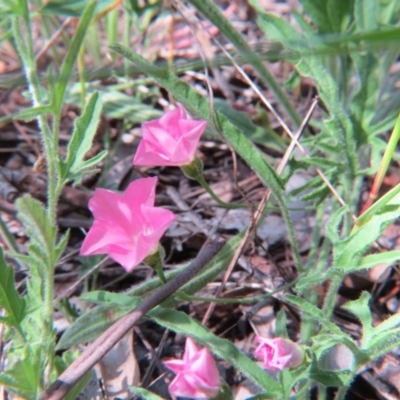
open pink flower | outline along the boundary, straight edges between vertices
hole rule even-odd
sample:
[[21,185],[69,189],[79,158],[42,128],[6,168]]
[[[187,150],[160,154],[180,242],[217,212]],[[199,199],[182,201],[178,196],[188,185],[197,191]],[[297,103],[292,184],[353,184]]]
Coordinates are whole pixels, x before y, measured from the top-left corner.
[[181,105],[177,108],[168,112],[159,119],[154,120],[147,122],[142,125],[142,140],[139,145],[133,161],[133,165],[158,166],[180,166],[188,164],[194,159],[198,142],[206,126],[206,121],[188,119],[186,112]]
[[302,364],[305,358],[304,351],[301,347],[292,341],[281,338],[268,339],[257,336],[256,340],[260,343],[254,352],[256,356],[263,360],[264,368],[273,371],[282,370],[286,368],[295,368]]
[[186,341],[185,351],[182,359],[174,359],[164,362],[165,366],[177,374],[173,381],[169,384],[169,390],[172,395],[186,397],[193,399],[209,399],[214,397],[219,393],[221,382],[218,370],[215,361],[210,352],[207,348],[199,349],[194,341],[189,336]]
[[149,178],[139,179],[131,183],[123,193],[118,193],[104,189],[96,189],[94,195],[89,202],[89,208],[94,215],[95,220],[84,241],[80,251],[81,255],[107,254],[121,265],[129,272],[149,255],[156,250],[160,239],[164,233],[176,218],[171,211],[158,207],[154,207],[157,178]]

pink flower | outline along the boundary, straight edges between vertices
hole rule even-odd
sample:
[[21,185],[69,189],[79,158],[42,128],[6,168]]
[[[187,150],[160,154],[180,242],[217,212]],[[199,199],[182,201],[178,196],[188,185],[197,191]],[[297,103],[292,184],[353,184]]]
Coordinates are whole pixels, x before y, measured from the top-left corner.
[[142,127],[142,140],[139,145],[133,161],[133,165],[160,166],[180,166],[188,164],[194,159],[197,145],[200,138],[206,126],[206,121],[188,119],[186,112],[181,105],[178,108],[168,112],[159,119],[154,120],[144,123]]
[[273,371],[282,370],[286,368],[293,368],[297,367],[303,363],[305,357],[303,349],[298,345],[292,341],[281,338],[269,339],[257,336],[256,340],[260,343],[254,352],[256,356],[263,360],[264,368]]
[[189,336],[186,341],[185,351],[182,359],[174,359],[164,362],[165,366],[177,374],[173,381],[169,384],[169,390],[172,395],[186,397],[193,399],[209,399],[214,397],[219,393],[221,382],[218,370],[215,361],[210,352],[207,348],[199,349],[194,341]]
[[80,251],[81,255],[107,254],[113,259],[119,263],[129,272],[150,254],[157,250],[159,240],[164,233],[176,218],[171,211],[158,207],[154,207],[157,178],[149,178],[139,179],[131,183],[122,194],[104,189],[96,189],[94,195],[89,202],[89,208],[94,215],[95,220],[84,241]]

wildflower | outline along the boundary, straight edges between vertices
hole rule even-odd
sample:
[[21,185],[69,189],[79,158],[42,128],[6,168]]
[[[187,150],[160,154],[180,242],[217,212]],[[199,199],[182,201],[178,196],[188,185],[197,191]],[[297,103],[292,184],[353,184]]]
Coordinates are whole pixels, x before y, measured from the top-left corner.
[[210,352],[207,348],[199,349],[194,341],[189,336],[186,340],[185,351],[182,359],[174,359],[164,362],[165,366],[177,374],[173,381],[169,384],[169,390],[172,395],[186,397],[193,399],[209,399],[215,397],[220,391],[221,382],[218,370],[215,361]]
[[154,120],[147,122],[142,125],[142,140],[139,145],[133,161],[133,165],[160,166],[180,166],[188,164],[195,158],[195,152],[200,138],[206,126],[206,121],[189,119],[184,108],[180,105],[178,108],[168,112],[159,119]]
[[120,264],[129,272],[149,255],[157,251],[160,238],[176,218],[171,211],[154,206],[157,178],[144,178],[132,182],[123,193],[118,193],[105,189],[96,189],[94,195],[89,202],[89,208],[94,215],[95,220],[84,241],[80,251],[81,255],[107,254],[113,259]]
[[257,336],[256,340],[260,343],[254,352],[256,356],[263,360],[264,368],[273,371],[282,370],[286,368],[295,368],[302,364],[305,357],[303,349],[295,343],[289,340],[281,338],[268,339]]

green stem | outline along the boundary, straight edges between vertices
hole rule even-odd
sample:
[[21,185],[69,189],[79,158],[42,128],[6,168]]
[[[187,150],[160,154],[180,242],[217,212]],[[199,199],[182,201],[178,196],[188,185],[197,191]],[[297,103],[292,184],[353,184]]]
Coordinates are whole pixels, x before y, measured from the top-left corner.
[[194,296],[186,294],[186,292],[180,291],[176,293],[176,298],[186,301],[193,301],[210,302],[224,304],[250,304],[257,303],[268,298],[273,296],[278,293],[291,288],[297,283],[298,279],[295,279],[289,283],[281,286],[274,290],[263,295],[245,298],[211,298]]
[[82,45],[79,51],[78,60],[79,75],[80,89],[81,89],[80,96],[81,104],[81,108],[83,111],[85,106],[86,90],[86,83],[85,72],[86,72],[84,56],[85,56],[85,46],[82,42]]
[[[41,107],[44,103],[42,96],[42,91],[36,69],[36,64],[34,54],[29,11],[27,0],[24,3],[24,14],[23,16],[27,33],[27,37],[23,37],[20,26],[19,21],[14,18],[13,25],[14,37],[20,54],[33,104],[34,107]],[[53,140],[53,136],[44,114],[38,114],[37,119],[41,133],[48,178],[47,195],[47,212],[48,224],[52,227],[56,227],[56,215],[57,199],[56,195],[57,179],[57,171],[55,165],[57,165],[57,147],[54,147]],[[53,301],[54,289],[53,285],[54,253],[48,255],[49,264],[42,267],[46,270],[44,274],[43,291],[41,295],[43,302],[43,308],[42,319],[45,329],[42,336],[46,338],[46,343],[49,348],[47,371],[52,371],[53,367],[54,345],[53,316]],[[51,239],[55,242],[55,236]]]
[[344,400],[348,389],[347,387],[340,387],[337,392],[335,396],[335,400]]
[[189,178],[198,182],[210,195],[218,204],[226,208],[232,209],[235,208],[249,208],[243,204],[231,203],[227,203],[221,200],[214,192],[208,184],[205,179],[203,173],[203,165],[201,160],[196,157],[188,164],[184,165],[180,167],[185,176]]
[[213,199],[220,205],[223,207],[230,209],[237,209],[239,208],[244,209],[248,208],[248,206],[244,204],[232,203],[227,203],[221,200],[215,193],[211,188],[206,181],[203,176],[199,177],[196,178],[196,180],[207,192],[211,197]]
[[340,287],[342,280],[342,276],[334,276],[331,280],[329,289],[325,299],[322,311],[323,311],[323,315],[328,319],[330,319],[336,304],[336,301],[337,293]]
[[[124,16],[124,21],[123,40],[123,44],[129,48],[130,48],[131,33],[132,27],[132,15],[130,11],[125,7]],[[124,58],[123,61],[124,69],[124,73],[126,81],[130,81],[130,75],[129,71],[130,63],[128,59]],[[137,23],[137,19],[136,17],[136,21]]]

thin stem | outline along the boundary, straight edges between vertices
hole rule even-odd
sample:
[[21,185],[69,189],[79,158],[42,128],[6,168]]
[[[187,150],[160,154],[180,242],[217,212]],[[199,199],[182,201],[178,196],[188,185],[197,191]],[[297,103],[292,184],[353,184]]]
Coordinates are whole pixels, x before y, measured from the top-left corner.
[[[42,91],[36,69],[29,11],[27,0],[24,3],[24,18],[27,34],[24,39],[21,30],[21,26],[16,18],[13,21],[13,25],[14,37],[20,54],[33,104],[34,107],[41,107],[44,103],[42,97]],[[56,213],[57,199],[56,195],[57,179],[57,171],[55,166],[57,163],[57,148],[53,144],[53,135],[47,122],[46,116],[40,113],[37,117],[38,125],[41,133],[48,178],[47,195],[47,212],[48,224],[53,227],[56,226]],[[42,298],[43,304],[43,318],[45,329],[43,335],[46,339],[46,343],[49,350],[46,371],[51,371],[53,367],[54,343],[53,318],[53,307],[52,305],[54,292],[53,281],[53,271],[55,262],[54,253],[48,255],[48,264],[43,266],[45,270],[44,277]],[[55,237],[51,239],[55,241]]]
[[211,188],[206,181],[203,176],[198,176],[196,179],[197,181],[217,203],[223,207],[230,209],[237,209],[239,208],[246,209],[249,207],[248,206],[244,204],[232,203],[227,203],[221,200],[215,193]]
[[335,400],[344,400],[348,389],[347,387],[340,387],[337,392],[335,396]]
[[331,279],[329,289],[325,299],[322,311],[323,311],[323,315],[328,319],[330,319],[336,304],[336,297],[342,281],[342,277],[340,276],[336,276]]

